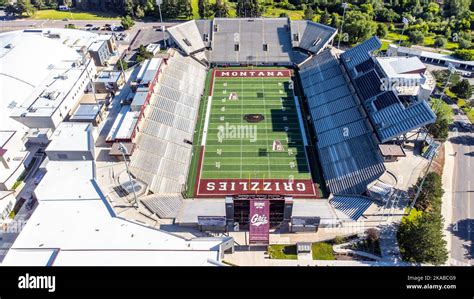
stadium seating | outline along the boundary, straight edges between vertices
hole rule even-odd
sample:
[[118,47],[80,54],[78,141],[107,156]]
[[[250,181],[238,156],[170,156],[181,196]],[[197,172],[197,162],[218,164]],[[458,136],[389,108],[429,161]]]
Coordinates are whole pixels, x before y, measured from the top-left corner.
[[369,197],[363,196],[336,196],[330,199],[330,204],[336,209],[336,213],[343,213],[343,216],[346,216],[353,221],[357,221],[372,204],[373,200]]
[[308,101],[313,125],[317,135],[317,146],[325,179],[330,191],[335,194],[360,194],[364,192],[368,184],[379,177],[385,170],[382,158],[378,151],[371,127],[361,105],[353,96],[343,71],[332,51],[327,49],[304,63],[300,66],[300,75],[303,87]]
[[179,52],[174,52],[159,78],[155,92],[145,110],[144,117],[137,138],[137,147],[131,158],[131,171],[138,178],[148,184],[149,190],[156,194],[180,194],[183,190],[192,154],[192,146],[188,143],[192,141],[201,95],[203,90],[206,73],[205,67],[189,57],[184,57]]
[[152,212],[156,214],[159,218],[165,219],[176,218],[177,214],[179,211],[183,203],[183,198],[176,194],[167,194],[157,195],[153,194],[145,197],[141,199],[141,202]]

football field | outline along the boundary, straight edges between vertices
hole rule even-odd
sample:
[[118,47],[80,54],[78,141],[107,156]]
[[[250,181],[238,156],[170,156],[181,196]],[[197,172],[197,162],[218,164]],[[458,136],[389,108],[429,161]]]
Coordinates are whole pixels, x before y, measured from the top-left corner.
[[292,194],[292,192],[314,195],[316,192],[311,180],[311,173],[305,148],[306,138],[299,119],[297,103],[294,93],[290,69],[256,70],[234,70],[230,71],[214,70],[211,92],[206,112],[200,167],[199,194],[239,194],[252,193],[273,194]]

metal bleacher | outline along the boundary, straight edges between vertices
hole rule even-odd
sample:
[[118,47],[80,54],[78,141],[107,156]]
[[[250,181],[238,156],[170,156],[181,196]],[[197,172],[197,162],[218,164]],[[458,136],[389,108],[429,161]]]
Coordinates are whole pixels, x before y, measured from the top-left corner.
[[314,56],[300,66],[300,76],[310,110],[312,121],[317,137],[317,146],[326,183],[333,194],[362,194],[366,189],[368,184],[379,177],[385,170],[382,158],[377,147],[377,142],[367,118],[359,101],[354,97],[342,68],[334,54],[329,48]]

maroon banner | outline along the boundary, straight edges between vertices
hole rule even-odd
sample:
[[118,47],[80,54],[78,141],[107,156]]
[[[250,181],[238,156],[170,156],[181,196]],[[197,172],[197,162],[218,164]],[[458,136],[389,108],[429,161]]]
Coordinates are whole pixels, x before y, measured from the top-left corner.
[[237,77],[279,77],[283,78],[287,77],[291,77],[291,71],[289,70],[283,70],[279,69],[281,70],[217,70],[214,72],[214,76],[217,77],[230,77],[228,78]]
[[250,203],[249,226],[249,244],[269,244],[270,215],[269,202],[268,200],[251,200]]
[[253,195],[257,194],[284,195],[290,195],[299,198],[310,197],[308,198],[321,197],[311,180],[305,180],[297,179],[293,180],[275,179],[221,179],[200,179],[198,183],[197,193],[197,197],[221,197],[231,195]]

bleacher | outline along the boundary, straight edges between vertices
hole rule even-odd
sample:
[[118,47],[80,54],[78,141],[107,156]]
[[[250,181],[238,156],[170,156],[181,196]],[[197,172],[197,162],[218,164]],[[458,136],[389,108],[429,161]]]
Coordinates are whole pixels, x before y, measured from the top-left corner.
[[196,21],[192,20],[192,21],[182,23],[167,29],[171,36],[174,41],[178,44],[180,48],[184,50],[187,55],[201,50],[205,48],[205,45],[202,38],[200,37],[200,33],[198,28],[196,24]]
[[329,42],[333,39],[336,34],[337,30],[329,26],[304,20],[299,20],[297,21],[291,21],[291,35],[292,43],[293,47],[298,47],[310,52],[316,54],[326,47]]
[[370,125],[358,99],[354,97],[347,79],[334,54],[329,48],[314,56],[300,66],[300,76],[310,111],[313,125],[317,136],[317,146],[326,183],[333,194],[361,194],[366,190],[367,185],[379,177],[385,170],[383,160],[377,147],[377,143]]
[[144,117],[137,135],[136,149],[131,158],[130,168],[133,174],[148,185],[150,191],[156,194],[178,194],[182,193],[192,154],[192,143],[197,114],[206,74],[206,68],[191,58],[182,56],[178,51],[173,53],[158,80],[157,86],[144,113]]
[[153,194],[145,197],[140,200],[152,213],[156,214],[159,218],[164,219],[169,219],[176,218],[178,212],[183,204],[183,198],[178,194],[169,194],[157,195]]
[[369,197],[363,196],[334,196],[329,202],[336,210],[337,215],[338,214],[339,218],[345,219],[347,218],[356,221],[360,218],[369,207],[373,204],[373,200]]

